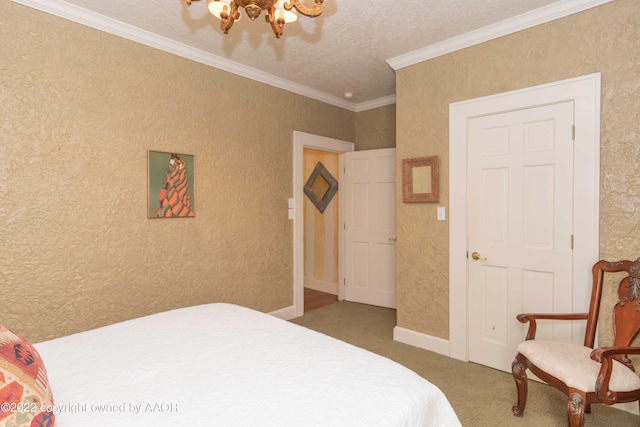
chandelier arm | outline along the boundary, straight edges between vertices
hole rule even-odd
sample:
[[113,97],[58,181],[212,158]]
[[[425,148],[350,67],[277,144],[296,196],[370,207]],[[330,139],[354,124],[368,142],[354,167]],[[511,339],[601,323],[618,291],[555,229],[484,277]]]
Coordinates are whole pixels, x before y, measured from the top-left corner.
[[229,29],[232,27],[236,20],[238,20],[240,16],[238,9],[238,5],[233,0],[230,4],[230,9],[229,13],[221,13],[220,19],[221,19],[220,27],[224,34],[228,34]]
[[275,7],[273,6],[268,10],[268,14],[265,16],[265,20],[270,24],[275,34],[276,38],[280,38],[283,34],[285,21],[281,18],[275,18]]
[[317,16],[321,14],[324,0],[315,0],[315,6],[312,8],[310,8],[301,3],[301,0],[290,0],[286,3],[284,3],[284,8],[289,11],[294,7],[301,13],[306,16],[313,17]]

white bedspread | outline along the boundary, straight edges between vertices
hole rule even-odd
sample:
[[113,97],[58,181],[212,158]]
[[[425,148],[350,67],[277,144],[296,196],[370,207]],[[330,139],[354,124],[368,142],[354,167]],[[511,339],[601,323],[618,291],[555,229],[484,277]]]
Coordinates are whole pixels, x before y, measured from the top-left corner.
[[438,388],[408,369],[390,360],[343,342],[266,314],[229,304],[207,304],[153,315],[41,343],[35,345],[44,360],[55,401],[57,427],[234,426],[439,426],[460,426],[459,421],[444,395]]

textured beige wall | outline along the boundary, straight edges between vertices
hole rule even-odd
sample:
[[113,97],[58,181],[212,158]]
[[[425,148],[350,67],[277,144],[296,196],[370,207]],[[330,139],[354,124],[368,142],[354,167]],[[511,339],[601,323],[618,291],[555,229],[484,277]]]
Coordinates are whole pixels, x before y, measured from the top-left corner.
[[[636,0],[619,0],[603,6],[402,69],[397,72],[397,156],[399,165],[401,159],[429,155],[441,156],[440,183],[440,205],[449,206],[448,132],[450,103],[527,87],[598,72],[602,73],[601,151],[600,256],[606,259],[633,258],[640,256],[640,112],[640,3]],[[436,221],[436,204],[405,204],[397,202],[398,239],[398,324],[402,327],[447,339],[449,334],[448,222]]]
[[357,113],[356,119],[356,135],[355,150],[359,151],[364,150],[388,148],[394,148],[396,145],[396,105],[393,104]]
[[[216,301],[237,303],[267,312],[292,305],[292,223],[287,218],[287,198],[292,196],[292,130],[297,130],[349,141],[355,141],[355,113],[248,80],[4,0],[0,4],[0,150],[2,177],[0,181],[0,214],[5,224],[0,235],[0,288],[2,296],[0,323],[35,341],[51,338],[166,309]],[[147,219],[147,150],[172,151],[195,155],[195,219]],[[295,112],[274,117],[270,112]]]

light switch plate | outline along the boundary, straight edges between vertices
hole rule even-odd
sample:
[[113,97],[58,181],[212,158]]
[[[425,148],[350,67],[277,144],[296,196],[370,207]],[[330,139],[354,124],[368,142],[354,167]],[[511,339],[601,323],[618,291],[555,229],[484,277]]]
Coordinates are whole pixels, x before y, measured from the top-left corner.
[[445,208],[446,207],[438,207],[437,210],[437,219],[441,221],[443,221],[446,219]]

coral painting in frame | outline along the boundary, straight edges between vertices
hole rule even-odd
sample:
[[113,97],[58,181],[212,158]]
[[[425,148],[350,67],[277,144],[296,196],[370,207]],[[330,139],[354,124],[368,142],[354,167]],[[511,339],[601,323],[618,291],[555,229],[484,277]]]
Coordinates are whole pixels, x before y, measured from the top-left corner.
[[195,217],[194,193],[195,170],[195,159],[193,155],[154,151],[148,151],[148,218],[170,218]]

